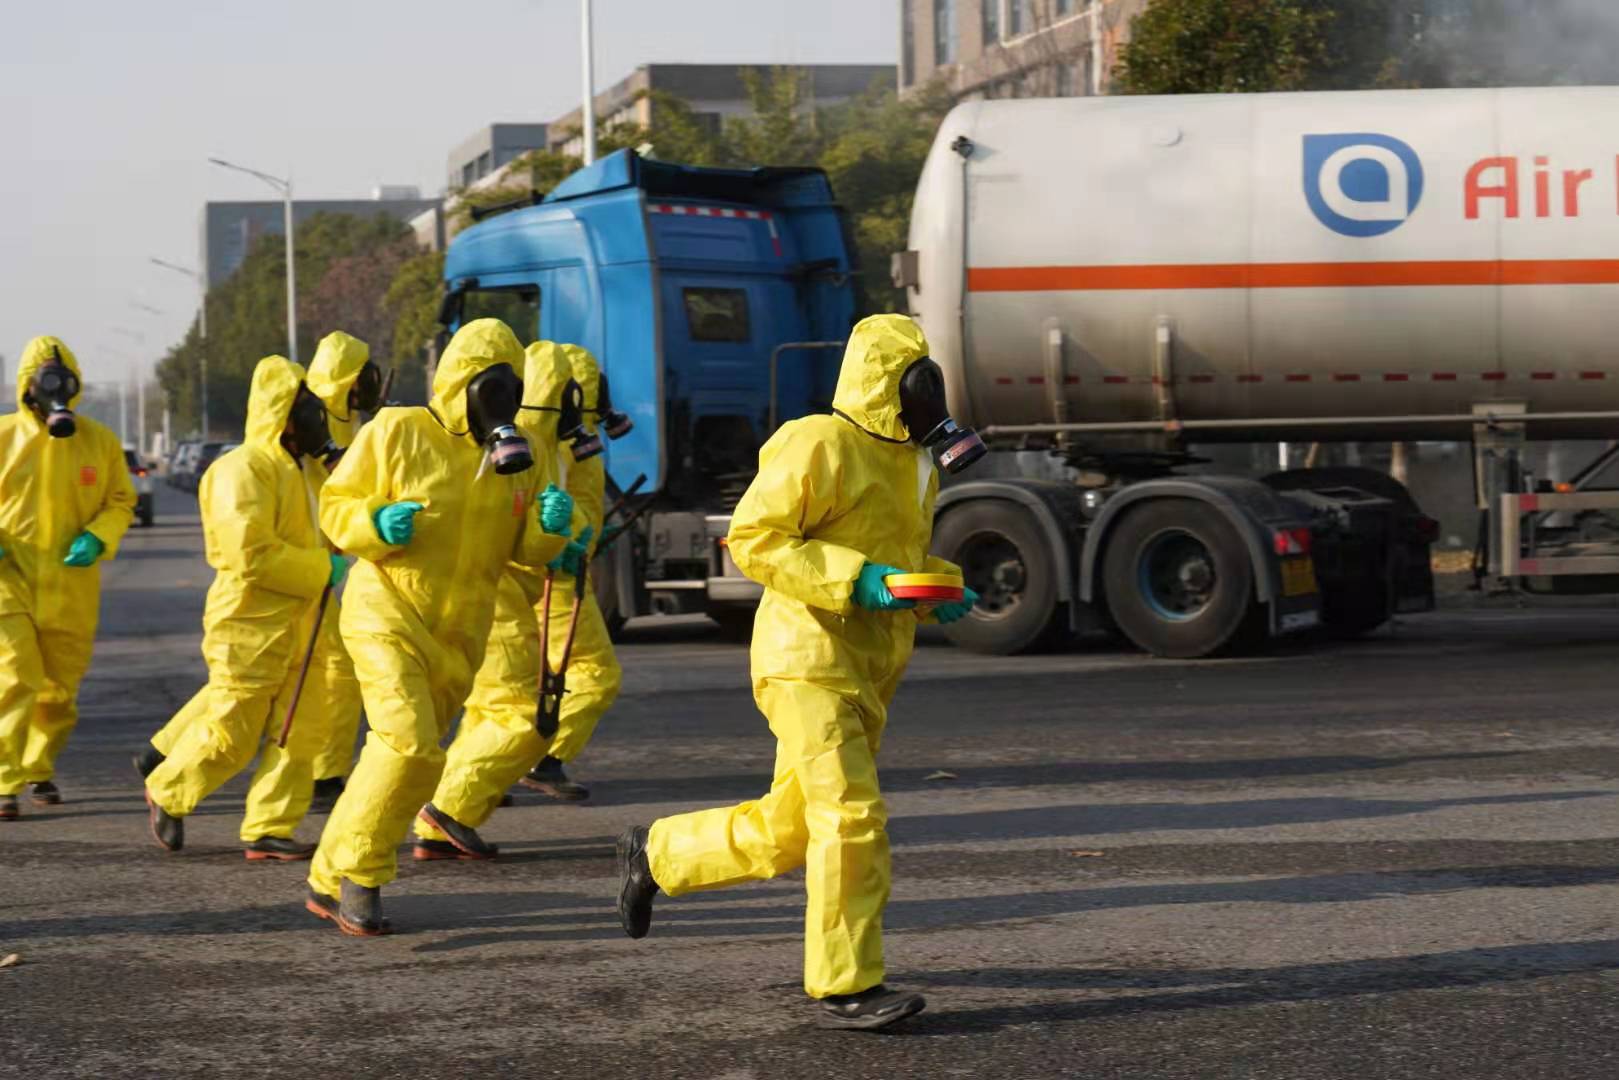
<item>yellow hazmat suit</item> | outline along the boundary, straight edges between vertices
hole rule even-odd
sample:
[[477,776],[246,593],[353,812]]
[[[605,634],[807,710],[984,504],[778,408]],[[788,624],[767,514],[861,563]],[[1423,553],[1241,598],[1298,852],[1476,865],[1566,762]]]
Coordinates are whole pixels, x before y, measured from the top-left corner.
[[[291,839],[311,800],[296,794],[305,784],[305,771],[315,779],[346,775],[352,759],[361,711],[359,687],[338,629],[339,603],[335,593],[326,607],[305,687],[299,699],[288,748],[268,747],[248,792],[240,836],[245,843],[267,836]],[[347,403],[349,392],[369,357],[366,344],[344,333],[335,331],[321,341],[303,383],[326,405],[332,439],[346,448],[360,422]],[[209,696],[205,690],[194,697],[150,741],[164,756],[173,753],[186,726],[207,713]],[[299,461],[314,500],[327,477],[323,463],[308,457]],[[308,639],[305,633],[296,645],[299,665]],[[317,747],[310,762],[310,747]]]
[[133,516],[136,497],[117,435],[89,418],[77,417],[75,434],[62,439],[49,436],[40,417],[22,400],[38,369],[56,354],[75,375],[80,375],[76,357],[59,338],[45,336],[30,340],[19,361],[17,411],[0,418],[0,641],[0,795],[15,795],[27,784],[51,781],[56,758],[77,723],[76,692],[90,661],[99,613],[99,567],[67,567],[62,562],[75,538],[87,530],[103,544],[102,559],[113,558]]
[[[429,408],[389,408],[363,428],[321,493],[321,521],[326,533],[342,550],[360,558],[350,577],[342,618],[343,637],[359,678],[369,731],[358,763],[323,832],[308,881],[314,892],[336,900],[343,877],[367,889],[383,886],[396,875],[395,850],[406,834],[411,818],[434,793],[446,761],[441,742],[462,705],[485,653],[499,585],[508,560],[541,567],[561,552],[565,539],[542,531],[536,506],[538,469],[504,476],[482,466],[485,451],[469,433],[465,388],[477,374],[501,362],[521,370],[524,351],[509,328],[498,320],[481,318],[459,329],[439,362]],[[377,510],[402,500],[423,504],[410,543],[399,547],[381,540],[372,519]]]
[[[339,630],[340,605],[334,596],[321,627],[321,635],[313,657],[305,693],[324,703],[316,722],[324,724],[326,740],[314,763],[314,777],[319,780],[346,776],[351,769],[362,708],[358,683]],[[356,381],[369,360],[369,347],[362,341],[337,330],[320,340],[306,377],[306,385],[326,406],[331,437],[337,448],[350,447],[362,424],[358,411],[349,400]],[[313,470],[325,482],[325,466],[316,464]]]
[[[495,616],[482,664],[478,669],[457,735],[450,748],[444,773],[430,801],[455,821],[475,829],[486,823],[511,785],[545,755],[550,742],[537,731],[536,719],[540,674],[537,605],[543,591],[544,571],[514,563],[508,565],[498,587]],[[558,408],[571,371],[561,346],[542,340],[526,348],[522,426],[533,447],[539,484],[560,483],[559,469],[562,459],[572,460],[568,449],[557,444]],[[418,839],[443,842],[449,839],[437,828],[418,818],[413,827]],[[575,514],[570,527],[573,536],[580,535],[579,494],[575,496]]]
[[322,741],[319,723],[294,724],[286,749],[275,745],[321,593],[332,575],[331,559],[316,529],[314,492],[306,475],[306,459],[295,457],[281,441],[304,375],[302,367],[276,355],[259,361],[251,383],[244,445],[220,457],[204,474],[199,492],[208,562],[217,571],[205,607],[203,649],[210,679],[158,738],[169,743],[166,759],[147,778],[148,797],[167,814],[182,818],[244,767],[264,745],[241,835],[245,842],[265,836],[289,837],[308,808],[312,792],[311,762]]
[[[619,691],[622,674],[594,590],[586,589],[567,677],[567,690],[561,707],[558,731],[547,754],[565,763],[573,760],[587,745],[601,716],[611,707]],[[599,455],[575,464],[569,455],[566,462],[564,487],[576,500],[572,529],[575,538],[590,527],[593,549],[602,536],[605,507],[605,455]],[[575,578],[571,575],[557,575],[551,608],[550,647],[553,668],[559,663],[575,598]],[[581,385],[588,408],[599,402],[600,371],[594,355],[577,345],[563,345],[562,349],[571,367],[573,378]],[[585,419],[587,430],[596,431],[595,415],[587,411]]]
[[938,476],[926,451],[902,440],[909,436],[900,418],[899,381],[907,366],[928,353],[921,330],[907,317],[888,315],[863,320],[851,333],[833,403],[842,416],[811,416],[785,424],[761,449],[759,473],[735,511],[728,539],[730,554],[744,574],[766,586],[750,647],[754,697],[778,742],[772,790],[759,801],[661,819],[652,824],[646,850],[653,878],[671,896],[767,877],[805,866],[807,887],[805,989],[814,998],[860,992],[883,981],[881,916],[889,891],[889,850],[875,762],[888,707],[908,661],[918,618],[914,611],[872,612],[855,606],[853,584],[866,561],[922,572],[960,572],[928,553]]

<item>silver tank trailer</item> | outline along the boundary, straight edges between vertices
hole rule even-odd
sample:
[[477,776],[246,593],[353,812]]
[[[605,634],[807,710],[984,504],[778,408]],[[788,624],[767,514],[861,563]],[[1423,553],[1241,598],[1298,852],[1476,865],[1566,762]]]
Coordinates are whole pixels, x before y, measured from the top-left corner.
[[896,268],[949,381],[953,410],[977,426],[1185,422],[1192,442],[1283,439],[1467,438],[1478,410],[1563,416],[1529,426],[1534,437],[1593,438],[1619,434],[1612,419],[1586,415],[1619,409],[1619,135],[1619,89],[1582,88],[988,101],[961,105],[943,123],[919,185],[907,258]]

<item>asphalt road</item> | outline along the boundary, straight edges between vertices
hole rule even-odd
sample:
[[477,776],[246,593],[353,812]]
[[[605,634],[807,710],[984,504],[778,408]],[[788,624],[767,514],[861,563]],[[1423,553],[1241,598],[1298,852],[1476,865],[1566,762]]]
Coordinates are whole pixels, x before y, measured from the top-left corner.
[[1000,661],[925,644],[895,707],[882,755],[896,874],[887,923],[890,982],[927,992],[929,1011],[889,1036],[814,1030],[799,986],[802,877],[660,903],[651,938],[633,943],[616,926],[611,838],[626,824],[763,792],[773,745],[748,696],[745,650],[716,640],[701,621],[637,625],[622,650],[627,689],[577,770],[596,793],[585,808],[521,802],[485,830],[508,854],[495,864],[407,865],[385,896],[399,934],[371,942],[345,938],[301,910],[302,866],[245,864],[235,843],[240,781],[191,819],[186,853],[169,857],[150,844],[129,753],[201,684],[198,622],[207,581],[196,521],[165,491],[157,528],[135,532],[106,576],[101,642],[59,780],[70,802],[0,829],[0,954],[20,953],[21,965],[0,970],[0,1076],[794,1077],[1489,1078],[1605,1078],[1619,1075],[1619,752],[1615,720],[1619,610],[1479,610],[1424,616],[1369,641],[1223,662],[1157,662],[1113,650]]

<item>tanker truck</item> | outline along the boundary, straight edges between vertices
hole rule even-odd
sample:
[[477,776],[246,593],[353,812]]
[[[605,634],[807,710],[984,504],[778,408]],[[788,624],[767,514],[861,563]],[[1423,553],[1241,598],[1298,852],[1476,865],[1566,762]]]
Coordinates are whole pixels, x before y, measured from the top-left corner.
[[1429,552],[1437,530],[1402,483],[1369,468],[1290,469],[1263,476],[1211,469],[1198,453],[1227,442],[1470,441],[1480,527],[1479,570],[1507,587],[1554,592],[1619,591],[1619,545],[1601,525],[1619,493],[1595,487],[1618,442],[1566,477],[1537,478],[1526,462],[1529,439],[1619,439],[1619,373],[1610,359],[1619,321],[1619,148],[1605,121],[1619,118],[1619,90],[1592,88],[983,101],[958,106],[942,124],[918,187],[907,251],[894,256],[894,273],[943,368],[956,419],[978,427],[993,453],[940,494],[934,550],[960,564],[982,604],[948,631],[962,647],[1009,654],[1103,624],[1155,655],[1196,658],[1236,650],[1268,637],[1323,629],[1352,636],[1435,604]]

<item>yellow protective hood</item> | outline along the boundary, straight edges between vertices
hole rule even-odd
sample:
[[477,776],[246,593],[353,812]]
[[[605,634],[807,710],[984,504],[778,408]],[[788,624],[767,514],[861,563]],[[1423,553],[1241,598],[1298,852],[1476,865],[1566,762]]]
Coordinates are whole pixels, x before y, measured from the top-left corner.
[[509,364],[516,373],[524,369],[524,351],[511,329],[498,319],[486,318],[467,323],[451,339],[438,363],[430,406],[435,414],[454,435],[467,434],[469,430],[465,391],[471,380],[484,370],[502,363]]
[[548,439],[554,441],[557,434],[562,389],[573,375],[565,353],[567,347],[551,341],[537,341],[526,348],[523,376],[524,385],[523,422]]
[[915,361],[929,355],[929,347],[920,327],[909,317],[896,314],[870,316],[856,325],[850,335],[833,400],[833,409],[866,431],[894,441],[905,441],[911,436],[900,418],[899,384],[903,373]]
[[311,391],[321,399],[327,410],[335,418],[346,423],[354,418],[349,403],[349,394],[360,373],[369,359],[369,346],[364,342],[342,331],[334,331],[321,339],[308,369],[305,381]]
[[278,355],[272,355],[261,360],[255,367],[248,400],[244,443],[267,448],[279,447],[297,392],[304,379],[304,368]]
[[599,416],[597,410],[599,406],[600,372],[597,360],[589,350],[575,344],[562,344],[561,349],[570,367],[572,378],[578,382],[582,388],[585,412],[584,421],[587,430],[595,431]]
[[[79,378],[82,394],[83,376],[75,355],[61,339],[54,336],[44,335],[32,339],[25,347],[19,363],[16,399],[19,412],[33,418],[34,412],[24,403],[24,396],[38,369],[57,356]],[[76,395],[68,404],[75,407],[80,397]]]

